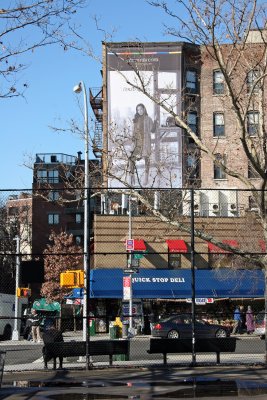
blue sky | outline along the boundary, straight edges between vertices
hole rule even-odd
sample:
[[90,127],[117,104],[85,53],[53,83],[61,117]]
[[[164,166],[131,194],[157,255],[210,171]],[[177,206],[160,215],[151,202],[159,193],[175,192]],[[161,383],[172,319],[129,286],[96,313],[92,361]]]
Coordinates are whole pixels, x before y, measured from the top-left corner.
[[[56,47],[47,47],[28,54],[25,60],[28,67],[18,79],[29,84],[29,88],[25,94],[25,99],[17,98],[1,100],[0,114],[1,118],[1,170],[0,189],[24,189],[31,188],[32,180],[32,170],[23,164],[32,165],[36,153],[63,153],[76,155],[78,151],[83,151],[84,145],[82,138],[66,132],[62,133],[56,133],[48,126],[66,127],[68,121],[72,118],[82,123],[83,119],[76,97],[73,93],[73,86],[82,79],[88,87],[101,87],[100,63],[73,51],[66,52]],[[129,41],[133,40],[150,41],[170,41],[174,39],[164,35],[163,23],[168,21],[166,16],[158,9],[150,6],[143,0],[91,0],[87,8],[78,14],[77,19],[82,26],[84,36],[92,45],[96,54],[101,56],[101,42],[104,38],[102,31],[96,29],[92,16],[98,15],[100,28],[108,32],[117,29],[111,41]]]

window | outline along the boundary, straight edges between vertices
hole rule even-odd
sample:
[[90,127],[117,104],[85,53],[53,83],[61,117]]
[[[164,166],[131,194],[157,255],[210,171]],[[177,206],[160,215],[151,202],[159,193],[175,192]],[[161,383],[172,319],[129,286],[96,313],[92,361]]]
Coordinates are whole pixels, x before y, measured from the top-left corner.
[[247,131],[249,136],[255,136],[258,134],[259,124],[259,113],[255,111],[252,111],[247,114]]
[[37,181],[40,182],[47,182],[47,171],[45,170],[37,170]]
[[77,224],[80,224],[82,221],[82,217],[80,213],[76,213],[78,214],[75,214],[75,220]]
[[192,70],[187,70],[186,73],[186,79],[185,86],[188,92],[195,93],[197,92],[197,75],[196,71]]
[[[226,176],[224,171],[221,165],[220,165],[215,162],[214,163],[214,179],[226,179]],[[225,165],[225,156],[223,156],[220,154],[216,154],[216,159],[220,162]]]
[[252,179],[256,179],[261,177],[259,175],[252,165],[250,161],[248,161],[248,178]]
[[217,70],[213,72],[213,93],[216,94],[223,94],[224,92],[224,78],[223,73],[219,70]]
[[59,174],[58,170],[47,170],[43,169],[45,170],[38,170],[37,173],[37,181],[40,182],[58,183],[59,181]]
[[260,87],[260,83],[255,84],[260,75],[260,71],[258,69],[254,69],[250,71],[249,71],[247,75],[247,92],[249,93],[253,90],[254,93],[256,93],[258,92]]
[[170,269],[174,269],[181,268],[181,254],[179,253],[169,253],[168,256],[168,268]]
[[49,170],[48,173],[48,182],[51,183],[58,183],[59,181],[59,174],[58,170]]
[[48,197],[49,201],[58,201],[59,199],[59,192],[55,191],[50,191]]
[[81,245],[82,243],[82,237],[80,236],[75,236],[75,242],[77,245]]
[[225,135],[224,115],[223,113],[214,113],[213,116],[213,136],[216,137],[220,137]]
[[54,225],[59,224],[59,214],[58,214],[52,213],[54,214],[48,214],[48,224],[50,225]]
[[186,161],[187,179],[197,179],[198,175],[198,159],[196,155],[194,154],[188,154],[186,160]]
[[198,133],[197,124],[197,113],[195,112],[189,112],[187,115],[187,123],[191,130],[196,134]]

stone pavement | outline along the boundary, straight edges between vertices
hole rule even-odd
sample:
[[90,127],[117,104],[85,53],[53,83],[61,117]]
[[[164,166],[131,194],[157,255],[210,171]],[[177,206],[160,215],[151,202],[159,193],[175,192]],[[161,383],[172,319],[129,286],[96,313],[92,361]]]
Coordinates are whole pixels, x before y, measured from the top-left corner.
[[247,365],[227,364],[218,366],[208,364],[195,367],[170,365],[163,367],[161,358],[158,362],[154,359],[155,365],[146,364],[141,367],[138,361],[133,362],[129,361],[123,365],[116,364],[112,367],[108,367],[106,363],[97,363],[93,369],[86,371],[84,362],[78,363],[64,363],[66,370],[44,370],[42,360],[27,365],[19,366],[14,371],[14,366],[5,368],[0,393],[0,400],[43,400],[47,399],[66,400],[117,399],[136,399],[147,400],[156,398],[160,400],[170,398],[203,399],[216,399],[223,396],[228,400],[235,399],[267,399],[267,368],[261,364],[253,364],[252,359]]
[[184,398],[217,399],[222,396],[228,399],[246,399],[250,398],[262,400],[267,398],[267,369],[263,366],[231,366],[175,367],[142,367],[121,368],[115,367],[94,369],[87,371],[83,369],[47,371],[15,372],[5,372],[3,377],[2,388],[0,392],[0,399],[13,400],[70,399],[80,400],[99,399],[149,399]]

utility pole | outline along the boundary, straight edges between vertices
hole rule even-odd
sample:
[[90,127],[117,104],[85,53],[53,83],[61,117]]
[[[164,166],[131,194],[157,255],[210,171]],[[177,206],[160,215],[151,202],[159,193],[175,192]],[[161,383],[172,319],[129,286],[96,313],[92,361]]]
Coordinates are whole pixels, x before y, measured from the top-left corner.
[[18,292],[20,281],[20,240],[19,236],[17,236],[12,240],[16,241],[16,271],[15,292],[15,315],[14,326],[12,336],[12,340],[18,340],[20,339],[20,335],[19,328],[20,324],[18,323],[19,315],[19,303]]
[[[129,328],[131,333],[132,333],[133,325],[133,301],[132,282],[132,251],[129,252],[128,264],[130,280],[130,288],[129,307]],[[129,225],[128,230],[129,228],[128,237],[130,239],[132,239],[132,202],[131,193],[130,191],[129,200]]]
[[194,231],[195,227],[194,220],[194,190],[195,189],[191,188],[191,281],[192,305],[192,309],[191,307],[192,313],[192,361],[191,365],[193,366],[196,365],[195,338],[195,238]]

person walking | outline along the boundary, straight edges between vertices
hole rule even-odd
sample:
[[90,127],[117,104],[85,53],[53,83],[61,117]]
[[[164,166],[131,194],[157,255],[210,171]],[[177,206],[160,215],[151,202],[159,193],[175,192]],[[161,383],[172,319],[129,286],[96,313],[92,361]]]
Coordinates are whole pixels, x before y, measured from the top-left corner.
[[38,315],[37,311],[34,309],[31,310],[31,316],[30,314],[29,320],[31,324],[31,328],[32,338],[33,342],[37,342],[39,343],[41,342],[40,327],[40,318]]
[[246,312],[243,305],[240,305],[240,313],[241,317],[240,326],[240,333],[242,333],[246,331]]
[[234,334],[239,333],[240,333],[241,319],[241,315],[239,307],[237,306],[234,312],[233,318],[234,320],[234,324],[232,333]]
[[252,311],[251,306],[248,306],[246,313],[246,326],[247,334],[251,334],[253,333],[255,329],[254,316]]

